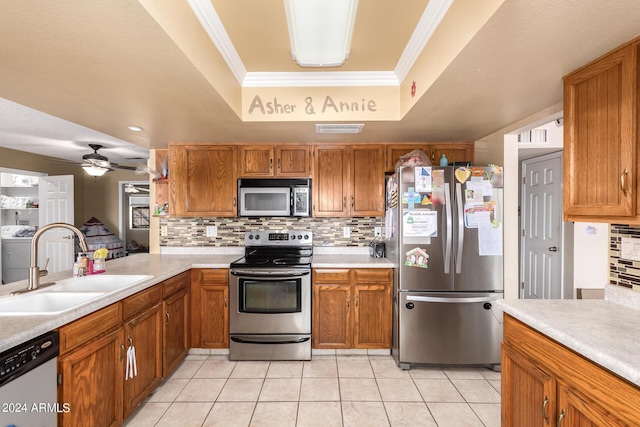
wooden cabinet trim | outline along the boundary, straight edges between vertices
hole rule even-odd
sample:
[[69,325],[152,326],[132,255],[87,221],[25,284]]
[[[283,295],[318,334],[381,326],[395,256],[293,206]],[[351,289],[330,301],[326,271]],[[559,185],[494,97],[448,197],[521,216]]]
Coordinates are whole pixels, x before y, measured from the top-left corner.
[[92,313],[62,327],[59,329],[60,345],[60,356],[86,342],[90,341],[98,337],[102,334],[116,328],[121,327],[123,318],[122,313],[122,303],[118,302]]
[[167,299],[166,298],[176,292],[184,288],[188,287],[190,281],[189,276],[191,271],[186,271],[170,278],[162,282],[162,290],[163,298]]
[[160,303],[162,295],[162,290],[159,285],[155,285],[137,293],[123,300],[123,318],[126,320],[152,306]]
[[350,284],[351,282],[350,269],[320,269],[322,270],[313,269],[312,272],[313,282],[319,284],[330,284],[334,283],[339,284]]
[[354,283],[358,284],[363,283],[376,283],[387,284],[391,283],[392,277],[392,269],[353,269],[354,279]]

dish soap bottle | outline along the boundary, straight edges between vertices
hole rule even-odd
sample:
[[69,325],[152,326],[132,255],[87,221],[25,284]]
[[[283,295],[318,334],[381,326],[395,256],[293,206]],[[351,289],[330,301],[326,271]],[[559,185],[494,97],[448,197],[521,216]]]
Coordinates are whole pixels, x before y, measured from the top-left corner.
[[442,166],[448,166],[448,160],[445,154],[442,154],[442,157],[440,158],[439,165]]

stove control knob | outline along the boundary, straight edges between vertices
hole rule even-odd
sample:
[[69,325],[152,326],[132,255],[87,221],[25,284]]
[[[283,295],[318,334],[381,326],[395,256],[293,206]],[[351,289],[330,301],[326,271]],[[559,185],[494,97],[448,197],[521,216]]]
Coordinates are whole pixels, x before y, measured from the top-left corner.
[[288,237],[290,237],[290,240],[295,240],[296,236],[293,234],[292,234]]
[[248,236],[249,240],[253,240],[254,236],[252,235],[250,235]]
[[296,237],[300,240],[303,238],[301,237],[303,236],[299,235]]
[[304,236],[305,241],[306,240],[310,237],[306,234]]
[[255,239],[258,240],[260,239],[260,235],[256,234]]

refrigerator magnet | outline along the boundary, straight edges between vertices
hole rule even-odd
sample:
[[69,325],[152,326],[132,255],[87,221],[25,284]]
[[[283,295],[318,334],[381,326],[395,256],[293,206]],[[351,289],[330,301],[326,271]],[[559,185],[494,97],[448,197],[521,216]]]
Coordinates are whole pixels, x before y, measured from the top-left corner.
[[415,192],[432,192],[432,174],[431,167],[420,167],[422,166],[414,168],[415,180]]
[[459,183],[464,184],[471,175],[471,170],[465,167],[460,167],[455,170],[454,174]]
[[405,266],[423,268],[428,268],[428,262],[429,256],[424,249],[417,247],[405,253],[406,259],[404,264]]

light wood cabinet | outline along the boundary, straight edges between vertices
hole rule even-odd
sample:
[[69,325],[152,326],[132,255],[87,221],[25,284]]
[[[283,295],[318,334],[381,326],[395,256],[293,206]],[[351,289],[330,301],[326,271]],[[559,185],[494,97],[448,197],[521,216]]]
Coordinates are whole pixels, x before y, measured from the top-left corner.
[[239,147],[240,153],[240,164],[239,171],[240,177],[306,177],[310,176],[310,147],[305,145],[248,145]]
[[166,377],[172,372],[188,353],[190,345],[189,346],[190,312],[189,308],[190,300],[190,272],[185,272],[165,281],[161,284],[163,289],[163,294],[162,311],[164,316],[163,325],[163,376]]
[[123,329],[121,323],[121,303],[116,303],[60,328],[60,354],[58,360],[59,383],[58,388],[58,402],[67,403],[72,410],[58,414],[58,425],[63,426],[78,426],[82,425],[101,426],[119,426],[123,419],[123,389],[125,350]]
[[338,217],[351,216],[382,216],[384,212],[384,179],[385,147],[381,145],[328,145],[326,146],[314,146],[313,157],[313,215]]
[[538,426],[542,425],[583,427],[636,425],[640,417],[640,389],[513,318],[505,313],[504,320],[504,341],[502,347],[502,375],[501,394],[502,426]]
[[313,348],[391,348],[391,269],[313,269]]
[[439,164],[442,154],[445,154],[449,163],[454,162],[468,162],[473,163],[474,159],[474,142],[450,142],[446,143],[417,143],[395,144],[387,144],[386,172],[394,172],[396,164],[401,156],[405,155],[416,149],[422,150],[427,155],[434,166]]
[[193,269],[191,281],[192,308],[191,329],[191,342],[193,347],[202,348],[229,348],[229,309],[228,305],[229,297],[229,290],[228,269]]
[[638,111],[638,40],[636,39],[564,77],[564,154],[563,179],[564,185],[563,200],[565,221],[639,222],[638,171],[638,135],[637,131]]
[[169,212],[171,216],[194,217],[233,217],[237,215],[237,171],[238,159],[236,146],[214,145],[195,145],[169,144],[169,195],[170,199]]
[[162,330],[161,291],[160,286],[156,285],[123,300],[123,309],[125,318],[124,329],[124,337],[128,351],[132,345],[135,350],[137,375],[125,379],[124,386],[124,417],[129,416],[148,395],[152,392],[162,379]]

